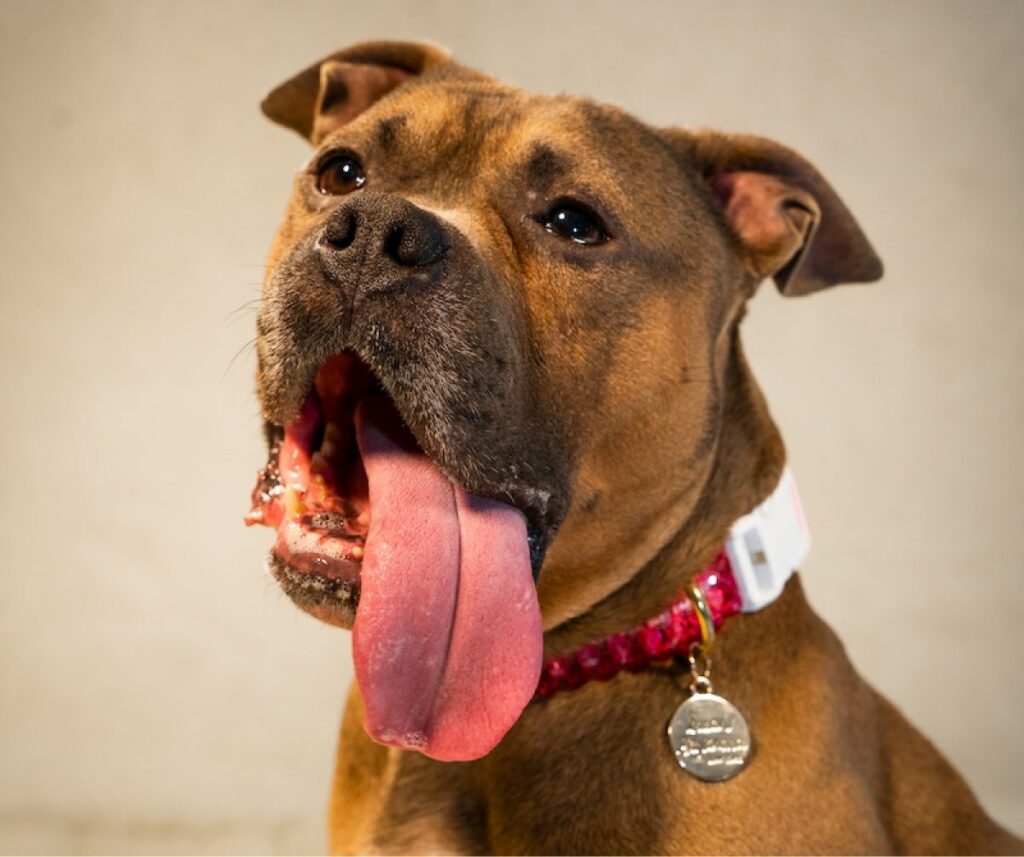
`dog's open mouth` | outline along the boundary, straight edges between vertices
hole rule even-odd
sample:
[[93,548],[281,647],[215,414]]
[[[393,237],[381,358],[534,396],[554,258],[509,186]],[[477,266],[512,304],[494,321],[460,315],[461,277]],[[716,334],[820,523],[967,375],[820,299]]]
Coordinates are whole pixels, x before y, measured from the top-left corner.
[[341,353],[322,365],[297,419],[274,435],[269,462],[260,474],[247,524],[265,524],[278,530],[271,561],[273,572],[292,598],[315,615],[344,625],[344,613],[355,613],[353,647],[356,675],[364,700],[366,729],[378,742],[418,750],[440,760],[470,760],[488,753],[511,727],[534,692],[540,669],[542,634],[524,513],[507,503],[473,494],[451,481],[417,443],[373,373],[353,354]]
[[342,353],[330,359],[318,372],[298,418],[285,428],[273,428],[268,462],[259,474],[246,524],[264,524],[278,530],[271,558],[271,570],[285,589],[302,606],[327,620],[350,625],[359,596],[359,572],[369,520],[368,482],[355,435],[354,410],[367,395],[380,395],[380,384],[367,367],[352,354]]

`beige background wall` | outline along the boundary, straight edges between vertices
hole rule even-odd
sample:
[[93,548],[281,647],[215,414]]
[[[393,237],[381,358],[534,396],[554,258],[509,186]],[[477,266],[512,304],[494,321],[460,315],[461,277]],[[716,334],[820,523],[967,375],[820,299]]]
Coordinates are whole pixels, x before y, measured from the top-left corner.
[[0,13],[0,438],[5,475],[0,518],[0,851],[313,851],[323,848],[322,819],[338,712],[351,671],[347,637],[299,614],[259,569],[270,537],[241,527],[248,491],[263,454],[251,385],[251,312],[231,313],[257,295],[263,257],[305,146],[262,120],[255,106],[261,91],[330,50],[367,37],[427,37],[450,46],[461,59],[525,87],[588,94],[623,105],[652,122],[706,125],[771,135],[804,152],[831,178],[873,238],[889,268],[885,283],[786,302],[766,287],[755,301],[745,330],[753,361],[786,437],[817,541],[804,575],[812,600],[843,637],[857,666],[953,758],[997,818],[1023,832],[1024,461],[1020,448],[1024,411],[1024,215],[1024,3],[930,3],[448,2],[3,2]]

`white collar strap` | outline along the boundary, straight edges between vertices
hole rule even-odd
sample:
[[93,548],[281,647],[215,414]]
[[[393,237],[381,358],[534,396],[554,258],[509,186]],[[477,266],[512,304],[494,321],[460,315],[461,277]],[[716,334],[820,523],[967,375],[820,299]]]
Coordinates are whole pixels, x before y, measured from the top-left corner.
[[810,547],[810,535],[795,481],[790,470],[787,466],[778,485],[771,495],[751,512],[737,520],[731,528],[725,542],[725,549],[741,596],[743,612],[754,612],[768,605],[778,597],[793,572],[797,570],[806,558]]

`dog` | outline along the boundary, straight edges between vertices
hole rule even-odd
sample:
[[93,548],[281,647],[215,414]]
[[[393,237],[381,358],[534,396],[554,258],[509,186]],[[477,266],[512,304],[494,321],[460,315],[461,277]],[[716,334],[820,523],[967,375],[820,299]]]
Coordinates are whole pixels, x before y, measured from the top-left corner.
[[[270,451],[247,522],[277,529],[269,569],[297,605],[325,622],[351,629],[357,681],[346,705],[330,806],[330,845],[335,853],[1010,853],[1024,844],[988,818],[965,783],[929,742],[856,674],[837,638],[812,610],[788,564],[760,602],[738,553],[721,552],[741,520],[786,485],[784,445],[742,352],[739,329],[748,299],[768,277],[787,298],[881,277],[882,264],[843,201],[810,163],[781,144],[757,137],[650,127],[618,109],[572,96],[534,96],[459,65],[440,47],[422,43],[375,42],[356,45],[317,62],[269,93],[262,111],[314,144],[271,250],[257,327],[257,383]],[[676,723],[683,701],[715,697],[730,708],[697,726]],[[686,745],[708,731],[728,734],[733,744]],[[752,561],[771,565],[771,533]],[[747,611],[726,619],[730,598]],[[683,589],[709,567],[700,589]]]

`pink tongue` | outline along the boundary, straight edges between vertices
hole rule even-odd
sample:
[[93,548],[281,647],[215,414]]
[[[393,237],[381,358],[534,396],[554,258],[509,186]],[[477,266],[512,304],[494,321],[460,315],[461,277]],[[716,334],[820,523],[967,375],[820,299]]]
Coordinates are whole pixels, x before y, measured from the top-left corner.
[[417,750],[442,761],[471,760],[488,754],[511,728],[536,690],[542,655],[541,619],[531,572],[524,515],[502,502],[475,496],[453,485],[412,441],[388,401],[378,396],[364,398],[355,414],[357,438],[369,484],[371,514],[361,574],[361,593],[353,637],[356,676],[365,701],[365,728],[377,742]]

